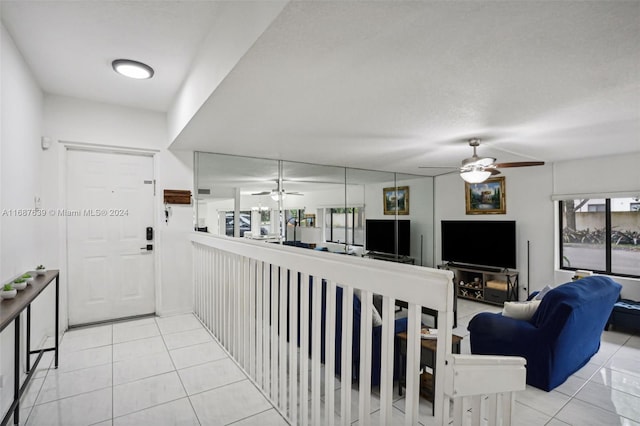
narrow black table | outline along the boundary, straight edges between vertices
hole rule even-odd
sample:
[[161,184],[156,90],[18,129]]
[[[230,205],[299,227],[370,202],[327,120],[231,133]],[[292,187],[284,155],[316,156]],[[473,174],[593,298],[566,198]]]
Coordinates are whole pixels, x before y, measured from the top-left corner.
[[[6,426],[13,413],[14,424],[19,425],[20,399],[44,353],[50,351],[55,351],[55,368],[58,368],[59,298],[59,270],[51,270],[37,277],[35,272],[29,272],[34,278],[33,282],[24,289],[18,292],[16,297],[12,299],[4,299],[0,304],[0,333],[13,322],[15,327],[14,368],[14,398],[13,402],[3,418],[1,425]],[[31,304],[53,280],[55,283],[55,317],[54,321],[55,331],[55,346],[31,351],[30,343],[31,331]],[[26,363],[27,375],[24,382],[20,387],[20,314],[26,309],[27,332],[26,339]],[[31,355],[38,355],[31,366]]]

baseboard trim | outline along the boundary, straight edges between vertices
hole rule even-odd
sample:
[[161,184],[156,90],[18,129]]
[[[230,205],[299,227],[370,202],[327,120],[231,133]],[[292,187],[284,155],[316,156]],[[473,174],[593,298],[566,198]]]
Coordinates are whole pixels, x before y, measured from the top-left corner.
[[123,322],[151,317],[155,317],[157,313],[153,312],[153,313],[137,315],[130,316],[92,322],[80,324],[69,325],[68,330],[83,328],[93,327],[108,324],[113,324]]

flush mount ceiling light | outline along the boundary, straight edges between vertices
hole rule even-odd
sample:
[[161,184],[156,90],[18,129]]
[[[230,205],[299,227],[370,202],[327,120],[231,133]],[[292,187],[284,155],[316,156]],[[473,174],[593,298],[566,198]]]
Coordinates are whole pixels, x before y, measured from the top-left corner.
[[126,59],[117,59],[112,62],[112,66],[115,71],[120,74],[130,78],[139,79],[147,79],[151,78],[154,74],[154,70],[149,66],[143,63],[137,61]]

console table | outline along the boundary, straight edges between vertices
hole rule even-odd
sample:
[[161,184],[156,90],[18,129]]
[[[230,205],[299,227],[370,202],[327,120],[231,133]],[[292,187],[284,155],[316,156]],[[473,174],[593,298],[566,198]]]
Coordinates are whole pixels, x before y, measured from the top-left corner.
[[[18,292],[15,298],[2,300],[0,304],[0,333],[13,322],[15,327],[14,360],[14,397],[13,402],[3,418],[1,425],[6,425],[13,414],[15,425],[19,424],[20,404],[20,399],[44,353],[50,351],[55,351],[55,367],[58,368],[59,296],[59,270],[51,270],[42,275],[36,276],[34,271],[29,273],[35,277],[32,283],[23,290]],[[55,334],[55,343],[54,347],[31,350],[30,344],[31,330],[31,304],[53,280],[55,283],[55,316],[54,320]],[[26,377],[24,383],[20,387],[20,315],[26,309],[27,328],[26,332]],[[35,360],[31,366],[31,355],[38,355]]]

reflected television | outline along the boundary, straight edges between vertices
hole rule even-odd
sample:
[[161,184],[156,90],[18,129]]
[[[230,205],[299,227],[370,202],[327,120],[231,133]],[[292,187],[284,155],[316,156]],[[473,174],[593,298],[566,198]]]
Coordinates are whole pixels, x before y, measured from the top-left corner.
[[[366,221],[366,242],[365,247],[367,251],[408,256],[410,255],[410,220],[368,219]],[[396,254],[396,239],[397,241],[398,252]]]

